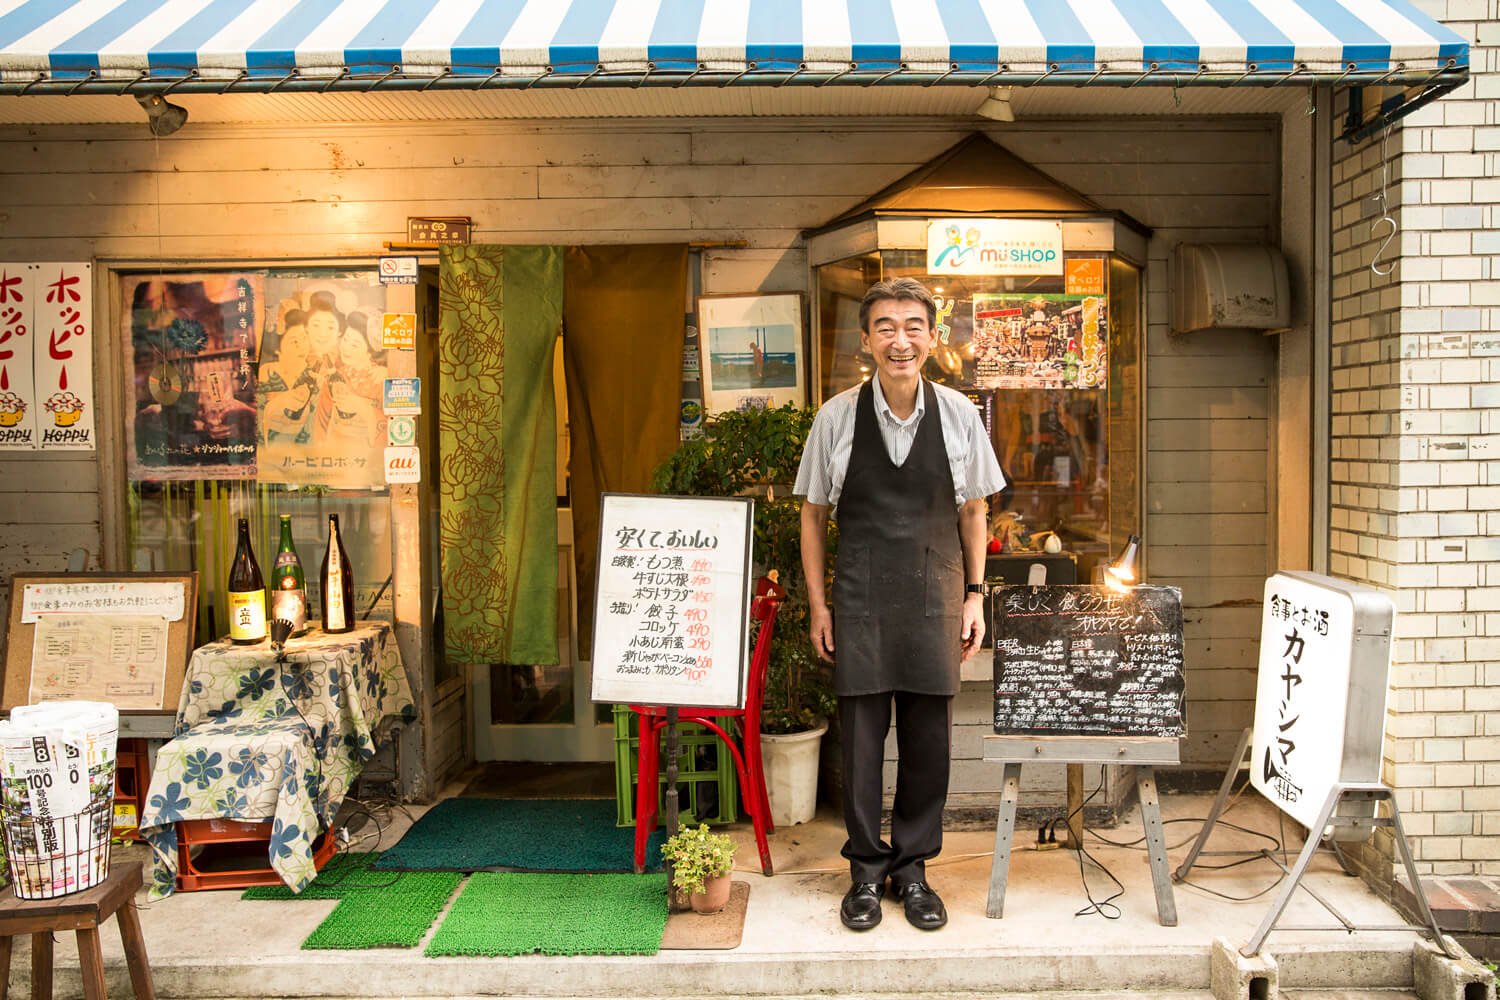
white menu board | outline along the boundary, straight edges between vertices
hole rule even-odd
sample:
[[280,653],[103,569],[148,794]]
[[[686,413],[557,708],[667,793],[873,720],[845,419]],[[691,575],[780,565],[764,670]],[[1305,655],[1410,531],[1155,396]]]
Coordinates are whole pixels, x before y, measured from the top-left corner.
[[592,698],[595,702],[646,704],[660,706],[742,708],[745,695],[753,501],[749,499],[603,494],[601,508],[592,672]]

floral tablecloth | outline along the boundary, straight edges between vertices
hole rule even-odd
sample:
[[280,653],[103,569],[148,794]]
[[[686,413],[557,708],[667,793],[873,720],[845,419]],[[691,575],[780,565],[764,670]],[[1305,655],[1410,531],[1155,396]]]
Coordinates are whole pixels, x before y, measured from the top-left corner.
[[278,664],[269,643],[246,647],[221,641],[198,648],[192,655],[177,718],[176,737],[158,751],[140,829],[154,851],[152,898],[173,892],[178,865],[176,821],[221,818],[272,822],[268,861],[290,888],[299,892],[316,874],[310,845],[334,818],[355,777],[374,754],[384,719],[411,720],[416,716],[411,692],[390,623],[368,621],[348,634],[328,635],[316,630],[287,642],[284,662]]

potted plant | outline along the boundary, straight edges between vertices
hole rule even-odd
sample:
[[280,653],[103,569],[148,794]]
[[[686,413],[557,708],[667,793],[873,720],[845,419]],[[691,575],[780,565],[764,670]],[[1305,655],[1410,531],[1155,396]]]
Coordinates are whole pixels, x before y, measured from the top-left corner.
[[[836,706],[831,665],[815,657],[809,638],[809,612],[800,554],[800,501],[791,493],[801,455],[816,410],[789,406],[723,412],[706,420],[702,436],[687,441],[654,473],[653,490],[661,494],[708,496],[755,496],[754,549],[756,562],[766,570],[776,569],[787,596],[775,624],[761,720],[762,752],[773,821],[780,827],[810,820],[815,810],[820,742]],[[830,526],[829,553],[836,542]]]
[[701,914],[717,913],[728,903],[731,887],[731,875],[735,844],[728,835],[711,833],[706,823],[695,827],[687,825],[665,841],[662,848],[663,862],[671,867],[673,888],[686,896],[692,909]]

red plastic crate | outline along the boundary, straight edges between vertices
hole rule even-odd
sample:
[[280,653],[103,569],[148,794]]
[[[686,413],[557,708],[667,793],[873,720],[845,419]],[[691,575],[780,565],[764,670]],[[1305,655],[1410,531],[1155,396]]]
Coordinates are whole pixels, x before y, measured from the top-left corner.
[[117,840],[140,841],[139,822],[143,810],[145,794],[150,785],[149,757],[145,738],[120,738],[117,745],[114,795],[112,836]]
[[[253,822],[228,819],[182,820],[176,823],[179,867],[175,885],[180,892],[283,884],[280,875],[269,866],[268,857],[272,821]],[[320,871],[337,851],[337,840],[330,829],[312,842],[314,867]],[[193,848],[200,848],[198,855],[193,855]]]

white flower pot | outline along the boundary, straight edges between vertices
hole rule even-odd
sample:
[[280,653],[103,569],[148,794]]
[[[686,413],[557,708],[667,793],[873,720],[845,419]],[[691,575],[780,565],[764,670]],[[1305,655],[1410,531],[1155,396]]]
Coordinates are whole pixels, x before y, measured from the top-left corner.
[[761,747],[765,776],[773,823],[778,828],[810,821],[815,816],[821,738],[828,728],[826,722],[816,729],[797,733],[779,735],[761,734]]

